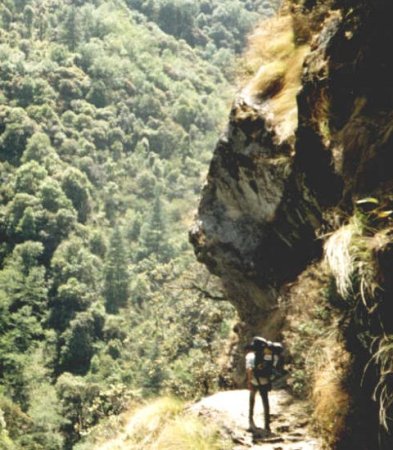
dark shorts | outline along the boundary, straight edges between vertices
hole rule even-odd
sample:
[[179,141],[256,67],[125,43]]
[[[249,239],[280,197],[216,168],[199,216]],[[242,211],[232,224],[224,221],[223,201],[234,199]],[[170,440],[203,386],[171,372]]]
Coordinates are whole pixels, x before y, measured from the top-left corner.
[[268,392],[272,389],[272,385],[269,381],[269,383],[262,385],[256,385],[254,384],[252,385],[254,390],[256,391],[258,390],[261,394],[267,392]]
[[268,384],[262,385],[257,386],[257,388],[261,394],[264,393],[265,393],[269,392],[272,388],[272,386],[270,382]]

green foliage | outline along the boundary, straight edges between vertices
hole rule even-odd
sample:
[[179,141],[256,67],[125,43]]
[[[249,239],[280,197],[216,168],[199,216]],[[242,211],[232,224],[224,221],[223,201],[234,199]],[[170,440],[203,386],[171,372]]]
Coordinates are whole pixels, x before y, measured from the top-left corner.
[[73,168],[69,168],[63,175],[62,182],[62,189],[66,195],[72,202],[73,206],[78,213],[78,219],[81,223],[85,223],[87,221],[91,208],[91,199],[90,192],[91,186],[86,176],[77,169]]
[[73,4],[67,9],[63,27],[61,28],[63,42],[68,46],[69,50],[74,51],[81,39],[82,32],[81,27],[81,23],[78,8]]
[[22,411],[18,405],[14,403],[10,400],[2,396],[0,398],[1,424],[1,428],[0,443],[5,444],[5,449],[10,449],[14,450],[18,447],[13,443],[9,437],[9,435],[20,436],[24,431],[28,429],[29,425],[29,419],[27,415]]
[[129,278],[124,240],[118,227],[116,227],[111,237],[104,271],[104,291],[106,310],[110,313],[115,313],[119,312],[119,308],[126,306],[129,296]]
[[60,402],[62,413],[64,420],[62,427],[67,436],[66,447],[70,447],[83,435],[102,418],[121,413],[129,404],[134,395],[122,384],[112,385],[108,388],[104,388],[98,384],[86,381],[84,378],[67,373],[63,373],[58,379],[56,385],[56,389]]
[[250,0],[232,0],[226,1],[225,6],[219,0],[212,0],[208,2],[204,0],[193,1],[189,0],[152,0],[148,2],[140,0],[127,0],[128,4],[140,11],[151,20],[155,21],[164,32],[185,40],[191,45],[197,47],[204,47],[213,46],[218,48],[225,47],[233,51],[238,52],[243,48],[246,36],[258,19],[258,15],[271,16],[279,5],[279,1],[268,2],[259,0],[251,2]]
[[56,329],[63,332],[69,325],[70,321],[74,318],[76,313],[86,310],[91,303],[92,299],[87,285],[78,281],[76,278],[70,277],[66,282],[58,287],[57,294],[54,298],[53,305],[52,304],[53,323]]
[[49,137],[44,133],[38,132],[31,137],[27,143],[26,148],[21,159],[22,162],[35,161],[41,165],[47,166],[48,160],[54,160],[58,159],[56,152],[52,146]]
[[51,264],[54,286],[57,287],[66,282],[72,277],[91,288],[95,289],[98,282],[99,274],[102,264],[98,258],[90,252],[88,248],[83,245],[83,240],[77,236],[73,236],[68,239],[63,241],[58,247],[51,260]]
[[41,165],[35,161],[31,161],[26,163],[19,166],[15,173],[15,179],[14,188],[16,193],[25,193],[33,195],[38,191],[41,185],[43,180],[47,177],[48,173]]
[[24,372],[24,377],[29,388],[28,391],[29,397],[27,413],[30,423],[30,428],[27,433],[22,433],[15,442],[22,448],[30,448],[40,450],[44,450],[50,448],[54,450],[59,450],[63,448],[63,438],[59,431],[64,421],[61,415],[60,404],[58,400],[54,386],[50,383],[49,378],[50,373],[46,365],[48,361],[48,346],[39,345],[31,351]]
[[0,135],[0,158],[14,164],[18,164],[21,156],[26,146],[28,139],[32,136],[36,129],[37,125],[28,115],[24,109],[13,107],[0,107],[0,117],[5,126],[4,132]]
[[96,335],[94,316],[89,311],[82,311],[84,312],[77,313],[74,319],[70,321],[69,325],[66,330],[61,336],[60,342],[63,344],[61,348],[59,364],[62,372],[66,371],[80,375],[85,375],[89,369],[90,361],[94,353],[94,343]]
[[163,206],[159,194],[156,194],[156,197],[154,201],[150,215],[145,223],[141,228],[140,233],[140,247],[141,249],[138,255],[138,260],[148,257],[154,254],[159,262],[167,262],[173,254],[173,252],[167,238],[165,214],[164,215]]
[[[186,232],[204,173],[232,92],[228,83],[233,55],[242,48],[246,31],[256,19],[263,2],[231,0],[225,9],[219,2],[168,0],[52,1],[8,0],[0,6],[0,393],[0,446],[25,450],[69,449],[99,421],[122,411],[137,391],[146,397],[168,389],[189,398],[214,390],[217,378],[216,358],[233,312],[229,306],[218,307],[190,288],[194,281],[205,280],[206,274],[195,267]],[[209,289],[218,289],[209,282]]]

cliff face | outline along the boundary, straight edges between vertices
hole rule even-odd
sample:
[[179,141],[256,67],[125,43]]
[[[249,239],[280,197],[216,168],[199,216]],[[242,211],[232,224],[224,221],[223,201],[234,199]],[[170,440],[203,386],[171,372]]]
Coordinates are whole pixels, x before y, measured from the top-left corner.
[[[279,70],[272,69],[271,61],[261,61],[262,65],[238,96],[233,105],[227,130],[217,144],[200,204],[196,223],[190,234],[197,258],[222,279],[230,299],[237,307],[243,324],[241,341],[258,332],[273,340],[281,334],[288,312],[287,302],[296,302],[290,291],[308,278],[305,271],[325,259],[328,264],[323,266],[327,276],[319,281],[320,292],[327,292],[324,309],[335,308],[336,319],[328,325],[336,328],[336,342],[349,357],[342,375],[342,384],[353,383],[344,389],[351,399],[350,411],[341,420],[343,427],[330,442],[331,448],[360,449],[392,448],[386,433],[390,428],[393,371],[391,343],[393,330],[391,229],[393,168],[393,58],[387,48],[393,40],[393,5],[390,0],[366,1],[337,0],[333,2],[313,1],[292,1],[285,4],[286,23],[272,29],[280,32],[271,36],[272,46],[277,45],[277,36],[292,33],[292,46],[286,55],[274,48],[281,65]],[[366,377],[363,386],[358,382],[363,373]],[[262,45],[257,34],[253,45]]]

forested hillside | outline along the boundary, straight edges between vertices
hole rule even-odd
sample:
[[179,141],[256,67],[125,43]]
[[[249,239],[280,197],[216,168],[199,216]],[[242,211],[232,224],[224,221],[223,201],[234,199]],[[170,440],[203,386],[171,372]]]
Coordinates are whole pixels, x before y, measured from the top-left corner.
[[213,389],[218,370],[216,360],[228,331],[233,313],[230,307],[212,302],[208,297],[221,298],[223,294],[201,268],[195,265],[186,234],[216,138],[227,115],[235,55],[243,48],[246,34],[261,16],[274,14],[271,2],[263,1],[101,0],[3,0],[0,9],[0,447],[7,449],[70,449],[97,423],[118,413],[133,400],[167,390],[189,398]]

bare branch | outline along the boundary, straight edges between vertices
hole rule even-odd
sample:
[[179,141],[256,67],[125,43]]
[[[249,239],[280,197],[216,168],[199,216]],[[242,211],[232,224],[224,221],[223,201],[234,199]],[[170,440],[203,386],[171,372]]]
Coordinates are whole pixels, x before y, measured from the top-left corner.
[[210,293],[210,292],[194,283],[192,283],[190,287],[190,289],[193,289],[197,291],[202,294],[205,298],[208,298],[212,300],[219,301],[227,301],[227,299],[224,295],[218,296],[220,295],[214,295]]

